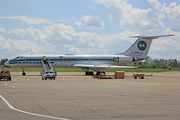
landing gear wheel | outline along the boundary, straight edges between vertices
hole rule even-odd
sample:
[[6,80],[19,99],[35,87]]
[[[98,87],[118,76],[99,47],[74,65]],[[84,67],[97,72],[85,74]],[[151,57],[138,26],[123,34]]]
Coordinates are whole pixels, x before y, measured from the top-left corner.
[[84,75],[90,75],[90,72],[88,71],[84,73],[86,74]]
[[90,72],[88,71],[87,71],[86,70],[85,75],[94,75],[94,74],[91,70]]
[[99,70],[96,74],[98,77],[100,75],[100,71]]
[[94,75],[94,73],[92,71],[88,73],[90,73],[90,75]]
[[27,74],[24,72],[21,74],[24,76]]

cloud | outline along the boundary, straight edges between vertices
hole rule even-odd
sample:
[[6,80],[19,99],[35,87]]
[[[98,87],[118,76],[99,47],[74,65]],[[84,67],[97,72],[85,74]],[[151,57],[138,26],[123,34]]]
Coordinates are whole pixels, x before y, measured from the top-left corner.
[[9,57],[10,58],[23,54],[38,53],[44,54],[51,53],[51,48],[54,48],[51,46],[39,46],[37,43],[33,42],[29,41],[31,40],[15,40],[4,38],[0,35],[0,48],[1,58],[5,58]]
[[0,33],[6,33],[6,32],[5,28],[1,27],[0,28]]
[[84,27],[90,29],[100,29],[105,28],[105,24],[98,18],[91,16],[92,15],[88,16],[87,15],[82,17],[81,18],[79,22],[77,21],[73,24],[75,24],[79,26]]
[[162,6],[159,1],[155,0],[147,0],[152,6],[154,11],[157,12],[163,11],[159,8]]
[[153,40],[152,45],[150,49],[150,54],[157,58],[161,57],[162,58],[167,58],[168,55],[169,58],[167,59],[180,59],[180,58],[177,58],[179,57],[175,55],[178,54],[179,54],[180,48],[180,44],[179,40],[180,36],[179,32],[175,31],[173,31],[169,28],[166,29],[161,32],[164,34],[172,34],[176,36],[170,37],[160,38],[157,40]]
[[46,34],[44,34],[40,31],[42,30],[36,29],[32,28],[34,27],[28,27],[30,28],[26,28],[25,30],[27,34],[29,34],[34,38],[36,39],[34,40],[44,40],[46,38]]
[[170,4],[169,7],[166,8],[165,11],[167,14],[169,20],[170,18],[171,24],[172,22],[171,29],[176,31],[180,31],[179,27],[180,29],[180,22],[179,24],[180,18],[180,5],[177,6],[175,2],[174,2]]
[[[16,55],[23,53],[29,54],[30,53],[38,53],[63,54],[67,53],[84,54],[110,54],[118,52],[121,52],[121,48],[123,53],[132,43],[133,39],[127,37],[134,35],[139,35],[138,33],[126,31],[115,35],[105,34],[100,35],[95,33],[85,32],[81,32],[77,33],[72,26],[69,25],[59,24],[60,23],[49,26],[42,26],[42,29],[39,29],[31,27],[23,29],[13,29],[9,31],[4,30],[6,31],[7,34],[15,34],[23,38],[22,40],[9,40],[8,42],[4,42],[8,40],[9,39],[4,38],[0,40],[2,42],[3,40],[3,42],[2,46],[7,47],[6,51],[16,51]],[[45,51],[42,50],[44,49]]]
[[175,50],[179,50],[180,46],[180,43],[179,42],[174,40],[170,38],[168,39],[166,39],[154,40],[153,43],[155,47],[152,51],[156,52],[157,51],[168,51]]
[[11,48],[11,47],[6,39],[7,38],[3,38],[0,34],[0,50]]
[[0,18],[7,19],[18,19],[25,23],[26,24],[36,24],[49,23],[53,23],[50,21],[45,19],[35,18],[30,17],[26,16],[20,16],[22,15],[18,16],[10,16],[8,17],[4,16],[0,16]]
[[24,34],[26,34],[26,31],[23,29],[17,28],[19,29],[14,29],[8,32],[9,33],[14,33],[19,36],[22,37],[24,37]]
[[[8,34],[14,34],[14,33],[19,36],[22,37],[22,40],[13,40],[1,37],[0,35],[0,52],[3,53],[9,54],[14,57],[20,54],[28,54],[32,53],[37,54],[64,54],[68,53],[81,54],[111,54],[116,53],[123,52],[129,48],[133,43],[136,39],[130,38],[128,37],[131,36],[139,36],[139,33],[128,31],[124,31],[124,32],[112,35],[110,34],[101,34],[86,32],[81,32],[77,33],[71,25],[65,25],[61,23],[62,24],[58,24],[60,23],[49,26],[44,26],[43,25],[41,29],[31,27],[23,29],[13,29],[7,32],[4,28],[0,28]],[[175,37],[164,38],[156,40],[153,41],[152,46],[150,50],[150,55],[156,54],[160,52],[168,54],[169,51],[175,52],[176,55],[180,48],[180,44],[179,39],[180,35],[179,32],[174,32],[169,28],[163,31],[164,35],[165,34],[175,33]],[[161,56],[161,54],[158,55]]]
[[171,3],[167,8],[165,2],[162,6],[157,0],[148,0],[148,1],[152,6],[155,13],[160,19],[164,19],[166,15],[167,17],[170,21],[171,23],[170,28],[175,31],[180,31],[180,21],[179,23],[180,19],[180,5],[176,5],[178,4],[175,2]]
[[109,9],[113,9],[113,13],[109,13],[109,19],[112,20],[116,20],[120,21],[121,25],[121,27],[127,30],[138,31],[136,30],[143,31],[151,31],[160,29],[165,27],[161,21],[158,18],[154,17],[151,9],[146,10],[144,9],[134,8],[129,4],[126,3],[126,0],[110,0],[112,1],[106,0],[96,0],[94,1],[98,4],[102,4],[104,5]]
[[59,22],[64,21],[68,21],[64,19],[59,19],[56,21],[61,21]]
[[96,10],[98,8],[94,7],[96,6],[88,5],[88,9],[89,8],[93,10]]

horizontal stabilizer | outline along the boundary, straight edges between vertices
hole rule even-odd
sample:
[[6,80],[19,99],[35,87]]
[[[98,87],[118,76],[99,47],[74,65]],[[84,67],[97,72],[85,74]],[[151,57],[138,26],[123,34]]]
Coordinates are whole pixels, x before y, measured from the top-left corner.
[[129,37],[134,38],[147,39],[156,39],[160,37],[164,37],[175,36],[173,35],[162,35],[158,36],[131,36]]

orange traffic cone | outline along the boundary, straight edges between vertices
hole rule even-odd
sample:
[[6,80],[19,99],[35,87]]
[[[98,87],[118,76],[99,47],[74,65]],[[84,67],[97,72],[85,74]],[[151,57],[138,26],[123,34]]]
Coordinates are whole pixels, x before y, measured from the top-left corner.
[[151,73],[151,76],[153,76],[153,73]]

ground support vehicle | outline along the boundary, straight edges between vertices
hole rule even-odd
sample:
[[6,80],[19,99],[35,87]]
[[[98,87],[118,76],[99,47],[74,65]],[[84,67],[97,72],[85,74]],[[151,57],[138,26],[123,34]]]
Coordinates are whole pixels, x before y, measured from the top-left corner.
[[46,79],[45,80],[49,79],[53,80],[51,79],[55,80],[56,76],[56,73],[53,71],[44,71],[44,73],[42,73],[42,80]]
[[11,81],[11,74],[8,69],[3,69],[3,67],[0,71],[0,82],[2,78],[3,79],[7,79],[7,81]]
[[143,79],[144,79],[144,74],[133,74],[134,79],[137,79],[139,76],[139,80],[140,78]]

